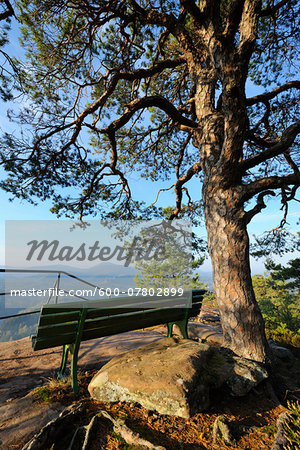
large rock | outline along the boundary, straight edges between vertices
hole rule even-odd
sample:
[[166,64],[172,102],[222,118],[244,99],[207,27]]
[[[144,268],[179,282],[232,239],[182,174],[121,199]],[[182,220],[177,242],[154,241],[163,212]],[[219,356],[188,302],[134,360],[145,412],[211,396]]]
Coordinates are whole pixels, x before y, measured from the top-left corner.
[[211,388],[218,388],[226,383],[235,395],[242,395],[246,393],[261,380],[267,377],[267,373],[257,363],[247,364],[247,360],[240,358],[234,359],[227,350],[223,351],[202,343],[174,338],[165,338],[114,358],[100,370],[92,380],[89,386],[89,392],[95,400],[111,402],[118,401],[137,402],[147,409],[155,410],[162,414],[176,415],[182,417],[189,417],[195,413],[207,409],[209,405],[209,392]]
[[294,356],[290,350],[284,347],[277,345],[274,341],[270,340],[268,341],[274,356],[277,361],[284,363],[290,367],[292,366],[295,360]]
[[219,324],[210,325],[212,324],[206,324],[195,322],[190,321],[188,324],[188,334],[191,339],[196,339],[204,343],[222,345],[223,343],[223,338],[222,329]]
[[264,380],[268,378],[268,372],[264,367],[257,363],[253,361],[243,358],[235,356],[228,354],[226,357],[227,361],[230,366],[230,369],[227,377],[225,381],[227,385],[230,389],[232,395],[237,396],[244,396],[254,387]]
[[115,358],[103,367],[93,379],[89,386],[89,392],[94,399],[105,401],[114,401],[137,402],[148,409],[154,409],[160,413],[188,417],[194,410],[207,408],[209,401],[209,391],[207,373],[201,370],[213,356],[213,350],[208,345],[186,340],[178,340],[174,338],[164,338],[157,342],[144,346]]

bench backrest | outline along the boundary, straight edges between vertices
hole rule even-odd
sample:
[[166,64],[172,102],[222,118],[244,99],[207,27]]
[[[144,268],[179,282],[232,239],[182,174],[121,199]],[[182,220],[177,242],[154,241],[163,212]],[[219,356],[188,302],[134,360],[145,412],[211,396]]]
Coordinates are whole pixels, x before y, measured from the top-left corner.
[[196,316],[200,312],[203,296],[206,290],[193,290],[181,296],[167,297],[156,296],[134,297],[119,297],[112,299],[103,299],[95,301],[66,303],[57,305],[47,305],[42,307],[36,336],[34,336],[32,342],[34,350],[38,350],[55,346],[74,343],[80,331],[80,340],[82,341],[138,329],[181,320]]

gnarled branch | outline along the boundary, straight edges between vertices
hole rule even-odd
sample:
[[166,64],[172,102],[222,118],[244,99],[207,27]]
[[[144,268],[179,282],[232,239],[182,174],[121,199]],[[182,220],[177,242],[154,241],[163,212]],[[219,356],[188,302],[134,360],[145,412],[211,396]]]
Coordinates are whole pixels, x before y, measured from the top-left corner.
[[123,114],[109,125],[108,127],[102,130],[102,132],[107,133],[113,130],[115,131],[119,129],[123,126],[129,121],[136,111],[145,108],[151,107],[155,107],[159,108],[169,115],[170,117],[176,124],[181,125],[188,127],[191,131],[199,126],[195,121],[194,121],[182,115],[173,104],[163,97],[159,95],[153,96],[148,96],[133,100],[133,101],[128,104]]
[[300,172],[290,174],[282,177],[276,176],[265,177],[255,181],[251,183],[246,186],[244,186],[244,190],[243,201],[247,201],[254,196],[268,189],[278,189],[283,187],[292,185],[296,186],[300,186]]
[[228,14],[226,23],[225,28],[223,34],[225,38],[232,38],[235,36],[236,32],[238,29],[243,9],[243,1],[239,0],[233,0],[229,3],[228,8]]
[[260,16],[264,17],[269,16],[274,16],[275,13],[281,8],[287,4],[288,4],[289,0],[282,0],[272,7],[270,6],[263,9],[262,10],[260,14]]
[[3,3],[5,3],[7,9],[4,12],[0,13],[0,21],[7,19],[12,16],[14,16],[14,12],[13,8],[10,3],[9,0],[2,0]]
[[200,10],[200,8],[196,5],[194,0],[181,0],[181,2],[180,2],[185,9],[186,9],[196,22],[198,25],[202,24],[205,17],[205,12]]
[[289,89],[293,88],[300,89],[300,81],[296,80],[283,84],[285,85],[280,86],[269,92],[262,94],[246,99],[246,103],[248,107],[249,106],[256,104],[260,102],[264,103],[269,100],[273,98],[279,94]]
[[268,195],[275,196],[275,193],[272,191],[268,190],[259,194],[257,200],[257,204],[250,210],[245,213],[245,219],[247,224],[249,223],[256,214],[260,213],[262,209],[266,208],[266,204],[264,202],[264,197]]
[[247,171],[247,170],[256,166],[261,163],[286,151],[292,144],[297,136],[300,132],[300,121],[298,121],[286,129],[283,133],[281,138],[279,142],[274,145],[266,150],[248,159],[241,162],[240,167],[243,171]]
[[240,36],[238,48],[238,52],[240,59],[242,65],[246,64],[247,65],[253,49],[256,40],[257,30],[257,18],[260,7],[260,0],[245,0],[241,19],[240,24]]
[[177,217],[181,210],[182,204],[182,193],[183,185],[191,179],[195,174],[199,173],[202,169],[201,163],[202,162],[198,161],[192,165],[186,172],[184,175],[177,180],[174,186],[174,188],[176,195],[176,207],[175,209],[169,218],[169,220],[173,220],[176,216]]

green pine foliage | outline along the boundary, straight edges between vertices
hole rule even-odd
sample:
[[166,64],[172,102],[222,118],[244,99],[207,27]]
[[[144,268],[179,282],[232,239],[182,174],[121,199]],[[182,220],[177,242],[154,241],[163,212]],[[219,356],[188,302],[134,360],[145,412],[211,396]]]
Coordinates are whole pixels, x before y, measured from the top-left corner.
[[266,265],[266,269],[272,272],[272,279],[280,281],[285,282],[287,287],[294,292],[300,291],[300,258],[296,258],[291,260],[287,263],[287,267],[284,267],[280,264],[275,264],[271,259],[267,259]]
[[169,256],[159,263],[153,259],[149,261],[142,261],[137,262],[136,267],[140,272],[140,275],[136,275],[135,280],[136,286],[139,288],[151,288],[155,289],[160,288],[166,288],[199,289],[205,287],[201,281],[199,273],[195,272],[195,266],[194,262],[188,253],[184,255],[181,248],[168,244],[166,247],[166,254]]
[[268,261],[265,267],[277,269],[266,275],[254,275],[252,279],[254,291],[265,321],[267,337],[277,342],[292,345],[296,347],[300,347],[300,299],[299,280],[298,258],[288,262],[288,267],[283,268],[281,265],[276,265]]

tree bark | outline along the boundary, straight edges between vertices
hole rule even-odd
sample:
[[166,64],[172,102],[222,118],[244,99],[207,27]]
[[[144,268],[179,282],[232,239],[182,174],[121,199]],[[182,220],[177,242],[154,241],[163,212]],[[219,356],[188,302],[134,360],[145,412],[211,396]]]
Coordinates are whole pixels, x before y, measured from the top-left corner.
[[[221,50],[209,30],[203,38],[214,57],[214,63],[208,71],[196,65],[196,69],[189,65],[196,86],[195,109],[200,127],[194,131],[194,145],[199,149],[202,172],[204,177],[203,184],[203,199],[209,251],[213,267],[214,287],[219,308],[225,344],[238,355],[259,362],[271,364],[271,354],[265,334],[264,322],[253,291],[250,268],[249,249],[249,239],[247,231],[247,217],[244,209],[245,187],[242,183],[242,173],[239,163],[243,155],[243,146],[247,123],[247,115],[245,99],[245,78],[241,63],[237,63],[231,53],[225,49]],[[213,85],[216,77],[220,78],[222,84],[221,105],[215,106]],[[245,24],[244,35],[247,30]]]
[[249,240],[246,227],[245,212],[241,203],[241,196],[242,186],[223,189],[224,181],[218,176],[204,184],[203,193],[209,251],[212,261],[215,292],[219,308],[225,343],[229,347],[237,354],[249,359],[264,363],[270,363],[270,353],[264,330],[264,322],[253,291],[250,269],[249,252]]

